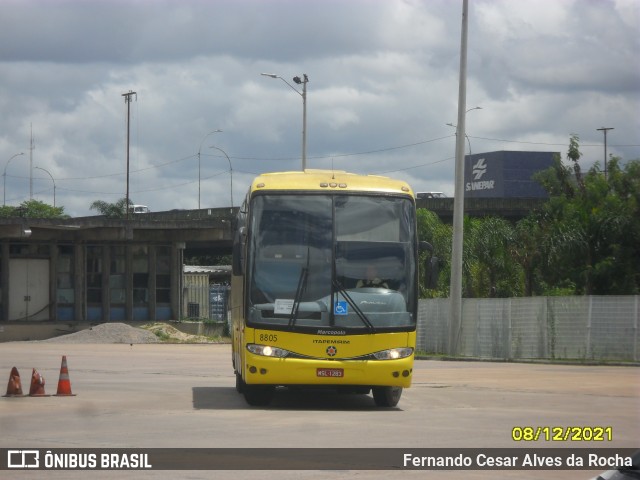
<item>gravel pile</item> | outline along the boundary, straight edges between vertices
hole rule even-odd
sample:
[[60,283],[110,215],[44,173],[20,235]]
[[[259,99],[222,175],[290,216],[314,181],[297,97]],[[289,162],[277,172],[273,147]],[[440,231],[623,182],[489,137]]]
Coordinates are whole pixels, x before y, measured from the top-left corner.
[[119,343],[132,344],[140,344],[159,343],[159,339],[154,333],[140,328],[136,328],[123,323],[104,323],[85,330],[44,340],[42,342],[53,343],[70,343],[77,344],[81,343],[96,344],[115,344]]

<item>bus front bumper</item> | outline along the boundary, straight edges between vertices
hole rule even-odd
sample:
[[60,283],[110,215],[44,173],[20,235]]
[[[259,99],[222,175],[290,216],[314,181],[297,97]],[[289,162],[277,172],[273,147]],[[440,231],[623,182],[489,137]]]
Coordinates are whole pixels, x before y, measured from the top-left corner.
[[333,360],[265,357],[259,355],[247,354],[243,375],[246,384],[253,384],[283,386],[291,385],[362,386],[389,386],[410,387],[412,378],[414,355],[405,358],[392,360]]

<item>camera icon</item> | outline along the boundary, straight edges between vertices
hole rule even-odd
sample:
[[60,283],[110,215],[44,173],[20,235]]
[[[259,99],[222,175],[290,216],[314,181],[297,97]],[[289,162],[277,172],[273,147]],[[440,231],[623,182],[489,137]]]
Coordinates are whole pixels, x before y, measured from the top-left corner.
[[22,469],[39,468],[39,450],[7,450],[7,467],[14,469]]

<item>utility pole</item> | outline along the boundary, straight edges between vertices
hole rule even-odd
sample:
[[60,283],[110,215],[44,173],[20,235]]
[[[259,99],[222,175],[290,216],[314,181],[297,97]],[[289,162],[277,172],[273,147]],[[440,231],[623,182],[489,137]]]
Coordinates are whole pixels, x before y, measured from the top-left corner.
[[459,82],[458,115],[456,137],[456,150],[454,196],[453,230],[450,290],[449,335],[448,354],[456,355],[459,345],[459,336],[462,319],[462,278],[463,256],[463,228],[464,206],[464,161],[466,106],[467,49],[468,21],[468,0],[463,0]]
[[597,131],[603,131],[604,135],[604,169],[605,181],[607,178],[607,131],[615,129],[612,127],[602,127],[597,129]]
[[29,170],[30,170],[29,174],[30,182],[30,194],[29,199],[32,200],[33,198],[33,174],[32,176],[33,170],[33,151],[35,148],[33,136],[33,131],[32,124],[31,122],[30,143],[30,148],[29,146],[30,153]]
[[127,105],[127,129],[126,152],[126,164],[127,168],[126,179],[126,219],[129,220],[129,205],[130,201],[129,196],[129,180],[130,164],[129,157],[130,135],[130,109],[131,97],[135,95],[137,100],[137,94],[131,90],[127,93],[121,95],[125,98],[125,102]]

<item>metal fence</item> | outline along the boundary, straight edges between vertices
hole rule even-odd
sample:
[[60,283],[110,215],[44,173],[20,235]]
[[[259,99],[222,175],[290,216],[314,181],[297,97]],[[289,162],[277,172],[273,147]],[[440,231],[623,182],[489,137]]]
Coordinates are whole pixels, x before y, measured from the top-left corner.
[[[595,361],[639,362],[640,339],[638,333],[640,310],[640,296],[583,296],[579,297],[538,297],[495,299],[463,299],[461,328],[459,334],[460,341],[457,354],[471,357],[505,359],[563,359]],[[417,335],[417,349],[429,353],[448,354],[449,326],[449,299],[423,299],[419,304]]]
[[209,285],[207,275],[205,275],[202,283],[195,280],[202,280],[194,275],[189,278],[188,286],[185,289],[185,297],[183,315],[187,318],[194,320],[210,320],[220,322],[227,320],[228,305],[230,294],[230,287],[227,285]]

